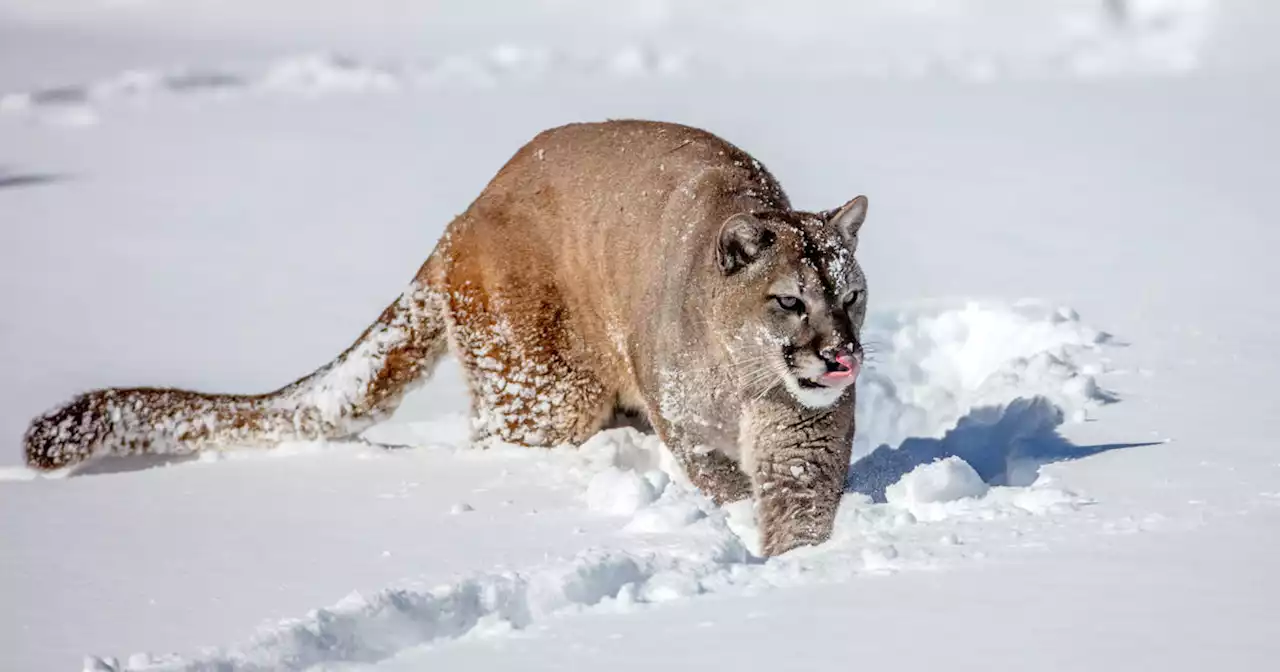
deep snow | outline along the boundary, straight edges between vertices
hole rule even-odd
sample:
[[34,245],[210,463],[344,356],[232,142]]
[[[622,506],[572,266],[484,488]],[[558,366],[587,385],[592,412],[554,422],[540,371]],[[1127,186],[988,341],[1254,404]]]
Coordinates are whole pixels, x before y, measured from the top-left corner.
[[0,668],[73,670],[87,653],[133,668],[188,669],[219,662],[298,668],[317,661],[375,662],[387,669],[648,669],[665,666],[1113,669],[1269,669],[1277,651],[1280,463],[1266,420],[1276,415],[1271,329],[1278,319],[1271,184],[1280,143],[1275,50],[1267,35],[1280,13],[1262,2],[1135,1],[1120,24],[1095,2],[827,3],[748,4],[631,2],[610,13],[579,2],[513,5],[498,19],[465,7],[337,2],[287,3],[20,2],[0,1],[0,367],[0,434],[12,438],[1,459],[15,466],[26,420],[83,388],[112,384],[168,384],[227,391],[271,390],[333,357],[401,290],[444,227],[520,143],[542,128],[572,120],[645,115],[707,126],[766,162],[801,206],[821,207],[866,192],[872,204],[859,255],[870,279],[875,360],[860,382],[858,455],[833,542],[760,563],[749,506],[716,510],[684,484],[654,440],[624,431],[602,435],[579,450],[468,449],[464,393],[452,364],[368,439],[412,450],[360,444],[300,445],[172,463],[104,462],[91,474],[49,480],[6,466],[0,491]]
[[[1026,453],[994,455],[986,441],[977,458],[1000,461],[1010,473],[1031,473],[1026,483],[991,488],[966,461],[954,455],[933,462],[934,455],[912,448],[907,465],[861,464],[853,471],[863,476],[875,473],[893,482],[882,498],[855,485],[843,504],[833,540],[820,549],[804,549],[764,564],[759,561],[755,526],[749,503],[740,503],[721,511],[697,494],[657,439],[628,429],[604,432],[579,447],[536,452],[514,447],[489,449],[487,457],[543,472],[523,477],[576,492],[584,513],[620,517],[615,535],[566,559],[471,574],[442,585],[410,581],[370,594],[353,594],[337,604],[263,630],[247,644],[190,658],[139,654],[122,660],[98,659],[103,669],[302,669],[328,662],[375,662],[412,655],[409,649],[445,640],[525,630],[567,613],[616,613],[709,594],[737,594],[822,582],[839,582],[861,574],[945,566],[969,551],[959,547],[979,541],[962,532],[967,521],[996,521],[991,526],[1032,531],[1091,502],[1034,474],[1040,464],[1071,456],[1043,452],[1040,442],[1050,442],[1063,413],[1045,395],[1009,405],[1016,395],[1043,392],[1078,413],[1109,400],[1073,362],[1084,354],[1098,356],[1100,335],[1080,325],[1071,312],[1023,304],[1017,307],[975,306],[906,315],[868,325],[867,336],[885,344],[863,394],[864,413],[882,418],[880,427],[868,427],[858,441],[872,446],[903,432],[936,445],[939,453],[952,452],[953,436],[920,428],[955,424],[945,415],[953,410],[969,416],[968,395],[979,394],[989,412],[1025,425],[1023,442],[1010,440],[999,449],[1022,449]],[[428,445],[439,436],[465,437],[465,419],[382,427],[371,436],[394,445]],[[475,516],[476,505],[462,500],[449,508],[450,515]],[[977,356],[932,357],[946,350],[977,350]],[[959,408],[926,401],[944,396],[958,398]],[[1006,481],[1003,471],[988,477],[993,483]],[[1058,366],[1029,365],[1049,359]]]

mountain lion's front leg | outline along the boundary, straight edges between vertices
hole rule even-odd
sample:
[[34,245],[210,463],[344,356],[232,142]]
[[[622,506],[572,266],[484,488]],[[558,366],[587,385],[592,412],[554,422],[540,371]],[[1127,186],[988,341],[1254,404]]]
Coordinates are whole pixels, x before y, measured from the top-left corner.
[[684,468],[691,482],[705,495],[714,501],[716,505],[722,505],[751,497],[751,483],[748,477],[734,460],[723,453],[705,446],[697,446],[690,448],[674,448],[673,453]]
[[767,556],[777,555],[799,546],[820,544],[830,536],[836,512],[843,490],[851,453],[854,424],[853,400],[851,391],[848,396],[830,408],[808,409],[777,401],[760,401],[745,409],[740,438],[744,458],[743,465],[750,477],[756,501],[762,553]]
[[648,415],[653,428],[683,469],[693,485],[717,505],[721,505],[745,499],[751,496],[751,481],[736,460],[705,444],[696,433],[677,423],[673,423],[656,411],[651,411]]

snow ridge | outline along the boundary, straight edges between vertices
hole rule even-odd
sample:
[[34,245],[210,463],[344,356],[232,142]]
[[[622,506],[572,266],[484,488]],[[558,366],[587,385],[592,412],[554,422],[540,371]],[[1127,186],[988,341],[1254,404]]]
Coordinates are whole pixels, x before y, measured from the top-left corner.
[[[247,644],[205,651],[195,656],[136,654],[125,659],[88,658],[85,669],[111,671],[302,670],[332,663],[371,663],[402,655],[416,647],[474,635],[495,635],[525,629],[565,615],[592,610],[627,611],[711,593],[765,590],[797,585],[846,580],[854,576],[935,567],[985,554],[967,545],[993,526],[1012,527],[1016,535],[1062,527],[1045,519],[1073,512],[1091,501],[1038,474],[1038,465],[1070,453],[1043,454],[1015,481],[988,463],[1004,461],[1028,436],[1051,432],[1068,417],[1058,405],[1078,411],[1107,400],[1079,360],[1102,347],[1106,335],[1083,326],[1073,311],[1031,303],[1009,306],[970,303],[961,308],[917,309],[873,316],[867,332],[883,339],[874,380],[867,380],[870,412],[891,414],[894,422],[868,423],[866,444],[875,445],[912,431],[944,426],[940,437],[914,436],[896,451],[884,446],[852,466],[851,490],[844,497],[830,542],[765,560],[758,557],[758,535],[750,501],[717,508],[692,487],[666,448],[656,438],[627,429],[604,431],[578,448],[554,448],[539,455],[549,477],[578,488],[584,506],[598,515],[624,518],[615,543],[567,558],[516,570],[477,573],[437,587],[408,583],[367,595],[353,594],[334,605],[267,628]],[[419,423],[400,427],[400,442],[431,441],[442,428]],[[896,459],[892,480],[878,491],[867,491],[862,476]],[[492,458],[513,450],[528,460],[527,449],[498,446],[489,450]],[[1051,356],[1055,367],[1027,364]]]
[[[722,50],[636,43],[589,51],[570,51],[541,44],[497,43],[486,51],[453,54],[430,60],[374,61],[328,52],[296,54],[255,66],[193,67],[129,70],[92,82],[0,94],[0,112],[67,126],[89,126],[100,123],[103,103],[160,96],[282,94],[308,97],[338,93],[368,93],[457,86],[489,88],[503,83],[563,79],[685,78],[694,72],[722,78],[751,77],[770,67],[770,58],[726,56]],[[900,24],[904,18],[916,22],[926,16],[887,3],[878,9],[863,7],[858,18],[884,21],[880,37],[851,52],[845,43],[837,54],[821,49],[802,51],[799,57],[813,60],[810,70],[828,75],[879,79],[937,77],[968,82],[987,82],[995,79],[1082,78],[1186,74],[1199,68],[1203,47],[1210,39],[1217,11],[1212,0],[1118,0],[1081,6],[1076,2],[1044,12],[1023,28],[1041,39],[1000,44],[984,25],[1008,19],[990,8],[936,13],[925,24],[947,36],[970,35],[970,40],[932,42]],[[746,11],[742,28],[759,40],[777,32],[775,10],[764,17]],[[824,27],[811,25],[807,19],[794,30],[825,44]],[[694,7],[692,20],[723,28],[724,14],[702,15]]]
[[297,54],[254,67],[191,67],[128,70],[91,82],[0,94],[0,114],[32,116],[56,125],[89,126],[100,122],[101,106],[113,102],[177,96],[201,96],[224,98],[239,95],[288,95],[310,97],[339,94],[379,93],[457,85],[485,88],[506,80],[525,80],[543,76],[553,65],[559,73],[573,77],[668,77],[684,75],[685,61],[678,55],[660,56],[640,46],[625,46],[616,53],[582,57],[557,54],[549,49],[499,45],[486,54],[452,56],[433,62],[411,61],[389,64],[366,61],[339,54],[325,52]]
[[[750,538],[755,533],[748,502],[717,511],[693,491],[679,485],[668,489],[647,518],[637,515],[626,528],[633,548],[592,549],[575,557],[522,570],[476,574],[444,585],[395,587],[369,595],[353,594],[333,605],[269,628],[243,646],[207,651],[193,658],[168,655],[135,654],[124,660],[88,657],[85,670],[117,672],[248,672],[262,670],[304,670],[330,663],[376,663],[419,646],[480,634],[497,635],[521,630],[557,617],[590,610],[626,611],[723,591],[762,590],[813,583],[846,580],[854,576],[937,566],[959,542],[952,533],[944,546],[936,546],[939,533],[918,521],[985,520],[1069,512],[1087,501],[1051,486],[991,489],[991,497],[970,489],[963,461],[953,459],[925,466],[905,480],[904,493],[889,505],[876,505],[860,494],[846,495],[832,541],[822,548],[807,548],[764,562],[752,553],[740,534]],[[698,511],[702,515],[682,517],[669,515],[671,511]],[[929,511],[928,517],[916,517],[916,509]],[[652,520],[666,520],[669,524],[653,526]],[[926,480],[933,490],[920,486]]]
[[574,559],[525,572],[508,572],[479,575],[434,588],[402,588],[385,590],[369,596],[353,594],[332,607],[313,611],[304,618],[288,621],[266,631],[243,648],[211,653],[189,661],[172,656],[133,655],[123,662],[110,659],[91,659],[86,662],[86,670],[204,671],[303,670],[322,663],[341,662],[370,663],[385,659],[408,647],[462,636],[480,627],[520,629],[550,615],[618,600],[625,587],[640,585],[663,571],[697,571],[697,566],[677,567],[659,557],[617,552],[591,552]]

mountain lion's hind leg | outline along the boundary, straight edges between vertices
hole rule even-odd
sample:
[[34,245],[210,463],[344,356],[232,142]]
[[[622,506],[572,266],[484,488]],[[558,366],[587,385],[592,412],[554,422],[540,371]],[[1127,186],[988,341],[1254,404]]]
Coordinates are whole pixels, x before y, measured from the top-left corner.
[[[465,290],[452,294],[455,347],[472,391],[473,439],[478,444],[493,439],[524,446],[548,446],[583,443],[609,419],[614,397],[589,370],[577,363],[565,337],[563,315],[545,302],[495,301],[493,296]],[[498,315],[487,309],[491,303],[502,303],[506,309]],[[533,305],[528,311],[512,311],[512,305]]]

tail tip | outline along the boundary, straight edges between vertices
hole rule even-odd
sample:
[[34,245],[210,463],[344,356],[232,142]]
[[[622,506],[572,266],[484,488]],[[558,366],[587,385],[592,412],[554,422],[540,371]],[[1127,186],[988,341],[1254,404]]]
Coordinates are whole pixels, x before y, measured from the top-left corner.
[[24,436],[23,444],[25,459],[28,466],[39,471],[51,471],[72,466],[91,458],[104,433],[106,420],[97,410],[93,401],[93,393],[78,396],[65,405],[52,410],[33,420]]

